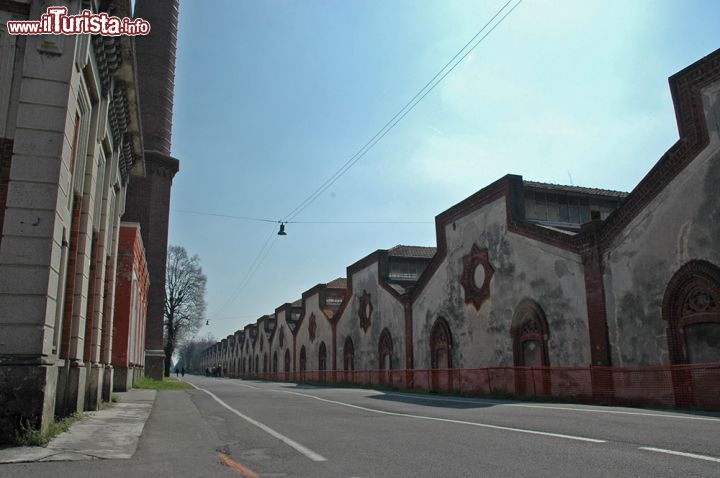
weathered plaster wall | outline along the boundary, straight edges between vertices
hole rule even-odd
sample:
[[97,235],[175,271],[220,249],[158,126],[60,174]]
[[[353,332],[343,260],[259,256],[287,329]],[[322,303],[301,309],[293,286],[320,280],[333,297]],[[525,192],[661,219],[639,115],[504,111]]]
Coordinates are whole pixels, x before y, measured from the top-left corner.
[[[349,335],[353,341],[354,351],[354,370],[373,369],[380,368],[378,356],[380,334],[384,328],[388,329],[392,338],[393,346],[392,362],[391,367],[395,369],[405,368],[405,348],[404,313],[402,304],[380,285],[379,278],[378,264],[375,262],[356,272],[352,276],[352,288],[350,302],[345,309],[337,325],[337,370],[343,370],[343,357],[345,340]],[[362,329],[359,316],[360,298],[365,290],[370,295],[372,306],[372,313],[370,319],[370,325],[367,332]]]
[[662,318],[662,300],[671,277],[683,265],[693,259],[704,259],[720,267],[720,151],[720,82],[703,89],[702,95],[710,142],[703,152],[684,169],[613,241],[604,253],[604,279],[608,319],[608,328],[613,366],[634,366],[668,364],[669,360],[665,324]]
[[[413,331],[415,368],[430,368],[430,334],[436,319],[442,316],[449,323],[453,339],[452,361],[453,367],[485,367],[498,365],[513,366],[512,342],[510,328],[514,311],[522,299],[528,298],[537,302],[545,312],[549,325],[548,353],[551,366],[571,366],[588,364],[590,359],[588,342],[587,315],[583,269],[579,255],[506,231],[506,206],[504,196],[446,226],[447,256],[413,303]],[[495,271],[490,286],[490,297],[477,312],[473,305],[464,303],[464,291],[460,281],[463,269],[463,257],[469,253],[474,243],[481,249],[487,248],[490,262]]]
[[[319,306],[319,294],[316,293],[304,298],[304,316],[295,335],[295,364],[296,370],[300,370],[300,356],[301,348],[304,346],[306,350],[306,371],[318,370],[319,351],[320,343],[324,341],[327,353],[326,360],[326,370],[332,370],[332,327],[329,320],[322,311]],[[310,340],[309,331],[310,318],[313,313],[315,317],[316,329],[314,340]]]

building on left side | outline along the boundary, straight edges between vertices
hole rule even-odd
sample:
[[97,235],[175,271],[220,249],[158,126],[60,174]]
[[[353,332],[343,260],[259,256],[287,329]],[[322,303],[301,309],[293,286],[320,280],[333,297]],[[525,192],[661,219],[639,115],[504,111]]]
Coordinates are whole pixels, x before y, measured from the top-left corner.
[[[11,36],[5,31],[7,20],[39,19],[48,2],[32,0],[0,1],[0,229],[0,442],[12,439],[18,422],[26,419],[44,431],[54,418],[82,410],[95,409],[101,399],[109,400],[113,381],[112,352],[118,242],[128,180],[133,176],[144,176],[143,148],[138,100],[134,39],[130,37],[75,35],[61,36]],[[121,17],[132,17],[130,0],[57,0],[52,5],[66,6],[71,14],[86,8]]]

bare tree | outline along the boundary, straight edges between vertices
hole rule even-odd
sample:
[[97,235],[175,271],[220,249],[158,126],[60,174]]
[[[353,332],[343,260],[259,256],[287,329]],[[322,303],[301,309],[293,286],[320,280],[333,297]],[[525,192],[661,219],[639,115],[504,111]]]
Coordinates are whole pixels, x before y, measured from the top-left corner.
[[217,343],[217,339],[209,333],[205,337],[195,338],[186,342],[180,346],[178,356],[179,354],[179,362],[184,367],[187,372],[194,373],[203,373],[204,371],[201,366],[202,352],[211,346]]
[[196,255],[189,257],[184,247],[178,246],[169,246],[166,276],[166,286],[164,306],[165,359],[164,376],[169,376],[173,355],[177,346],[181,344],[185,339],[193,338],[202,325],[204,318],[206,306],[205,297],[207,279],[202,270],[199,257]]

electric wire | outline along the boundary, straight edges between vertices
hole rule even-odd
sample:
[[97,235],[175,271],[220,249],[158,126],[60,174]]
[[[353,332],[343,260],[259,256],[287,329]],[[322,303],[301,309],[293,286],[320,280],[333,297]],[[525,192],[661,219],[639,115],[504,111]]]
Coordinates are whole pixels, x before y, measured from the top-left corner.
[[[380,221],[362,220],[355,221],[347,220],[341,220],[337,221],[329,220],[309,220],[307,221],[293,221],[283,222],[286,224],[429,224],[433,221],[411,221],[379,220]],[[195,215],[232,219],[261,222],[280,223],[284,221],[268,219],[217,213],[179,209],[173,209],[173,212]]]
[[[389,222],[361,221],[326,222],[316,221],[291,221],[301,213],[361,159],[433,90],[439,84],[481,43],[521,4],[522,0],[513,5],[488,31],[472,44],[508,6],[514,0],[508,0],[486,23],[436,74],[433,78],[429,81],[367,142],[332,175],[295,208],[280,221],[243,216],[234,216],[222,214],[202,213],[195,211],[177,210],[181,212],[210,216],[227,217],[261,222],[284,223],[386,223],[390,224],[403,223],[416,223],[412,221],[393,221]],[[221,308],[216,315],[220,313],[236,299],[252,278],[272,249],[277,239],[270,241],[274,234],[274,230],[264,244],[247,273],[244,279]]]
[[342,166],[301,203],[286,216],[282,222],[288,222],[301,213],[351,168],[368,152],[411,111],[451,72],[521,4],[520,0],[511,8],[473,45],[467,49],[493,22],[507,7],[514,0],[508,0],[468,42],[453,56],[419,92],[409,101],[359,150]]

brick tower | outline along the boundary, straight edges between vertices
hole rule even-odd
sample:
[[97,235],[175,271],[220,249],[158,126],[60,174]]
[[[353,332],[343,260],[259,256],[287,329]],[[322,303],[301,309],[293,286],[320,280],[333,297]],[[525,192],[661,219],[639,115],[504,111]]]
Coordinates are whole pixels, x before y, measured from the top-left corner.
[[167,253],[169,210],[172,181],[179,168],[179,161],[171,156],[172,116],[179,0],[136,0],[135,15],[151,22],[151,31],[148,36],[136,38],[140,106],[145,150],[146,178],[133,178],[129,185],[123,221],[139,222],[146,251],[150,281],[148,301],[145,354],[145,376],[159,380],[163,375],[164,366],[163,335],[163,309]]

